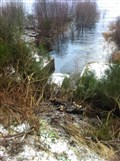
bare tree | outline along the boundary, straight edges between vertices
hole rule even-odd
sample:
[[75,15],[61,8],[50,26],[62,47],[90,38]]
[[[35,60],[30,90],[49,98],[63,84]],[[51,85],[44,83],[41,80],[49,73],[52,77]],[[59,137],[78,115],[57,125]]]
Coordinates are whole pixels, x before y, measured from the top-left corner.
[[91,28],[96,22],[98,18],[99,14],[97,7],[96,2],[94,2],[90,0],[84,0],[86,1],[82,1],[76,2],[75,7],[75,21],[76,27],[78,31],[82,31],[83,33],[83,30],[87,28]]
[[39,0],[35,2],[35,10],[37,22],[37,27],[40,31],[37,39],[38,41],[38,45],[40,42],[40,40],[46,37],[48,37],[54,39],[59,33],[63,32],[67,24],[70,20],[69,15],[69,9],[67,1],[65,2],[57,2],[56,0],[52,1],[48,1],[44,0],[43,1]]

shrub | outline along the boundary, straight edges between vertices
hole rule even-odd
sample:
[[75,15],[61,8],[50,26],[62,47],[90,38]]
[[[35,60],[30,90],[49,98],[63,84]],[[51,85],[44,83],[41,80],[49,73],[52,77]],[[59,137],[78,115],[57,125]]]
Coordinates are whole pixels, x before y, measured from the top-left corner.
[[94,26],[98,18],[99,14],[97,7],[96,2],[90,1],[92,0],[89,0],[85,1],[81,1],[76,3],[75,12],[75,19],[76,27],[78,31],[83,31],[83,30],[88,28],[88,29]]
[[9,125],[14,121],[20,122],[26,120],[33,126],[35,125],[38,130],[38,122],[33,111],[34,108],[39,105],[39,104],[43,98],[43,94],[45,89],[44,90],[48,76],[47,73],[43,72],[41,69],[41,64],[40,62],[36,62],[36,60],[33,56],[33,54],[30,47],[28,43],[24,42],[22,38],[21,37],[23,33],[24,29],[24,10],[22,4],[13,2],[15,3],[10,2],[2,6],[0,12],[0,101],[0,117],[2,116],[1,122]]
[[48,51],[45,46],[44,44],[40,44],[38,47],[38,52],[39,56],[47,56],[48,55]]
[[35,15],[37,22],[37,29],[40,31],[37,38],[37,45],[38,45],[46,38],[44,37],[51,38],[51,41],[55,41],[54,40],[57,34],[64,31],[64,29],[67,23],[70,21],[68,13],[68,4],[67,2],[63,2],[51,1],[47,2],[46,0],[40,1],[42,0],[38,0],[35,4],[35,9],[36,17]]
[[110,58],[110,62],[118,64],[116,63],[120,63],[120,50],[118,51],[113,52]]
[[120,78],[120,65],[118,64],[113,64],[115,65],[110,65],[110,69],[106,70],[106,78],[103,78],[100,84],[100,87],[102,87],[103,93],[105,95],[109,98],[113,100],[114,102],[115,100],[115,102],[119,108],[120,111],[120,82],[119,84]]
[[[111,22],[109,26],[109,30],[108,32],[104,32],[103,35],[105,39],[108,43],[109,44],[111,45],[111,43],[113,48],[110,49],[112,49],[111,53],[112,53],[109,59],[110,62],[115,63],[120,63],[120,50],[119,52],[120,48],[120,17],[117,17],[117,19],[115,21]],[[114,47],[113,45],[114,42]]]
[[112,41],[114,41],[118,48],[119,50],[120,48],[120,17],[118,17],[114,25],[114,28],[110,29],[112,30],[111,38],[112,36]]
[[[61,1],[53,0],[55,1],[37,0],[35,4],[35,13],[38,35],[36,38],[36,44],[39,46],[40,43],[43,43],[43,41],[46,41],[46,45],[48,49],[51,49],[51,46],[55,44],[56,47],[58,44],[58,51],[59,49],[59,45],[60,41],[58,40],[65,40],[65,39],[68,35],[68,34],[64,32],[69,29],[70,29],[70,23],[72,27],[72,36],[74,36],[74,34],[73,32],[76,25],[78,32],[79,33],[85,29],[89,29],[93,27],[97,21],[99,14],[96,3],[90,0],[77,2],[72,4],[72,5],[67,1]],[[44,39],[47,38],[46,40]],[[72,15],[71,13],[72,11]]]
[[97,80],[95,78],[94,73],[90,72],[87,72],[86,74],[77,80],[76,85],[75,95],[75,99],[82,101],[86,101],[84,100],[89,99],[91,98],[91,99],[95,96],[95,92],[97,84]]
[[117,50],[117,51],[118,52],[114,51],[112,56],[111,59],[112,60],[115,62],[117,61],[115,60],[119,61],[120,54],[118,53],[120,49],[120,18],[119,16],[116,20],[116,21],[110,23],[109,27],[109,31],[104,33],[103,34],[103,35],[105,39],[108,43],[114,42]]
[[19,37],[20,31],[22,31],[24,24],[25,13],[24,10],[22,3],[12,2],[8,2],[10,3],[7,3],[0,8],[0,23],[1,21],[0,26],[0,39],[2,40],[6,40],[4,41],[10,42],[14,40],[14,42],[16,38]]
[[119,139],[120,136],[119,135],[120,130],[119,127],[120,123],[119,122],[119,118],[114,115],[112,110],[109,112],[107,112],[105,117],[100,120],[101,123],[99,124],[98,125],[95,131],[95,135],[98,139],[103,141],[104,139],[104,141],[113,140]]
[[98,108],[98,107],[102,109],[109,110],[117,109],[119,115],[120,105],[120,85],[119,81],[120,75],[120,65],[118,64],[114,65],[110,65],[110,67],[109,69],[105,71],[106,75],[105,77],[99,80],[95,78],[94,73],[86,73],[88,74],[84,76],[79,79],[76,85],[76,89],[74,95],[74,99],[78,101],[87,101],[91,103]]
[[[30,49],[29,45],[22,40],[21,37],[23,33],[24,29],[24,23],[25,19],[24,10],[22,3],[18,3],[14,2],[15,3],[9,2],[11,3],[7,3],[1,7],[0,14],[0,60],[0,74],[2,74],[0,78],[1,79],[9,75],[10,76],[15,76],[21,78],[19,79],[23,79],[32,74],[35,77],[39,79],[41,76],[40,62],[36,62],[30,50]],[[43,53],[43,49],[42,47],[42,51]]]
[[70,85],[71,81],[70,83],[70,78],[65,77],[62,84],[62,88],[66,89],[66,90],[70,88],[71,84]]
[[[24,14],[24,10],[22,4],[18,3],[18,4],[14,2],[15,3],[9,2],[11,3],[7,3],[1,7],[0,14],[0,50],[0,64],[1,68],[4,67],[9,68],[14,67],[11,65],[14,65],[18,59],[17,58],[19,57],[15,57],[23,53],[23,47],[25,50],[25,47],[20,39],[22,28],[23,30]],[[24,53],[23,55],[25,56]],[[26,49],[27,51],[27,48]]]

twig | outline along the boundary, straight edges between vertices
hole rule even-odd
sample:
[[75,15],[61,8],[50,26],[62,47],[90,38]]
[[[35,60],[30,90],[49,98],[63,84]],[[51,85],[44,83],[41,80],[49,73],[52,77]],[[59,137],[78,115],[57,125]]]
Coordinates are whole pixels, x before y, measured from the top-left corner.
[[35,105],[36,106],[38,106],[43,97],[45,88],[47,84],[47,81],[46,83],[42,89],[41,94],[41,95],[37,101]]
[[101,143],[115,145],[113,144],[117,144],[120,145],[120,140],[112,140],[108,141],[100,141]]
[[23,137],[22,140],[26,137],[26,135],[32,132],[33,130],[33,128],[30,129],[30,130],[23,132],[11,135],[4,136],[2,133],[2,136],[4,140],[9,139],[7,140],[14,138],[14,139],[19,137]]
[[2,104],[4,107],[9,108],[12,110],[13,110],[21,114],[22,114],[24,113],[16,108],[14,107],[19,105],[9,104],[4,104],[6,103]]

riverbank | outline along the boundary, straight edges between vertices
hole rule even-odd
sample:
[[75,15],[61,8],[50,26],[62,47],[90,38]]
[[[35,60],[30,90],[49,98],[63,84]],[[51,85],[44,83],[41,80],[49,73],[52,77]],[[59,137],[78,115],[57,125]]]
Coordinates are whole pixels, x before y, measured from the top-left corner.
[[[67,25],[65,19],[68,23],[71,22],[68,12],[67,3],[53,3],[54,7],[45,1],[40,6],[36,5],[37,13],[36,18],[32,15],[25,15],[24,9],[22,5],[17,3],[9,3],[1,7],[0,8],[0,35],[0,123],[0,141],[1,145],[0,154],[0,159],[5,161],[20,160],[43,160],[68,161],[77,160],[75,161],[86,160],[102,160],[106,161],[111,159],[112,161],[120,160],[119,155],[120,149],[119,145],[120,139],[120,84],[119,85],[120,71],[119,64],[109,65],[110,70],[106,70],[106,76],[99,79],[96,79],[94,72],[86,72],[81,77],[79,72],[83,69],[79,67],[79,56],[81,58],[87,53],[85,60],[89,61],[88,57],[92,53],[95,57],[95,53],[90,49],[89,43],[83,44],[86,50],[82,52],[83,56],[78,54],[78,58],[76,60],[75,73],[70,76],[62,74],[56,75],[62,77],[62,83],[55,78],[55,74],[51,75],[54,83],[50,82],[49,78],[54,69],[54,59],[51,59],[47,49],[51,47],[51,34],[55,32],[55,41],[59,42],[59,31],[61,31],[65,41],[64,33],[62,29]],[[84,34],[77,33],[86,40],[87,34],[89,33],[90,42],[94,38],[93,44],[95,42],[101,46],[89,30],[85,30]],[[77,28],[83,31],[83,27],[79,28],[79,16],[77,17],[81,3],[76,6]],[[77,46],[75,53],[81,53],[81,40],[76,38]],[[71,49],[71,55],[65,62],[74,61],[74,53]],[[85,3],[82,4],[82,6],[86,5],[96,7],[94,2]],[[73,65],[71,62],[68,69],[72,72]],[[63,60],[58,62],[58,66],[65,61]],[[101,66],[97,65],[97,67],[103,69],[104,65]],[[46,10],[46,6],[50,9],[50,13]],[[82,12],[87,16],[85,8]],[[85,67],[85,61],[80,61]],[[89,48],[91,52],[84,52]],[[98,50],[99,55],[101,56],[100,50]],[[96,64],[92,66],[96,69]],[[53,20],[51,17],[51,13],[54,18]],[[97,55],[94,59],[98,59]]]
[[[37,128],[38,128],[37,133],[32,129],[27,122],[20,124],[12,125],[8,128],[0,126],[1,137],[0,141],[1,145],[0,153],[2,161],[19,161],[17,160],[40,161],[54,161],[81,161],[85,160],[86,161],[107,161],[109,160],[116,161],[120,159],[114,156],[117,154],[115,154],[112,148],[110,149],[105,145],[101,142],[97,141],[93,134],[95,130],[95,126],[90,125],[94,122],[98,126],[100,123],[98,119],[92,118],[84,117],[80,114],[75,115],[71,113],[71,114],[64,110],[61,110],[62,103],[58,102],[57,106],[54,106],[54,103],[46,102],[42,102],[40,106],[35,112],[39,120],[40,124]],[[75,108],[77,106],[66,102],[65,108],[69,105],[69,107]],[[107,145],[110,142],[106,142]]]

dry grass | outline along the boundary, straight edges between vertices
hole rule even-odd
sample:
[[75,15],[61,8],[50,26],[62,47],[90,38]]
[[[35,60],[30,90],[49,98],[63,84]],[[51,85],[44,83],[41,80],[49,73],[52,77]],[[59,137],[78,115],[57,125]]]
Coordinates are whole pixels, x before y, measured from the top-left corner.
[[42,98],[42,94],[41,93],[39,97],[37,97],[37,93],[42,90],[40,89],[37,90],[35,84],[29,81],[31,80],[25,80],[21,83],[19,85],[19,83],[13,86],[11,87],[13,88],[9,88],[9,91],[5,89],[2,89],[0,92],[0,116],[1,114],[0,120],[4,125],[9,126],[14,122],[16,122],[20,123],[26,120],[27,121],[28,121],[30,125],[36,129],[37,127],[38,129],[38,121],[33,111],[34,111],[34,108],[36,108],[36,105],[39,106],[40,98],[41,96]]
[[110,40],[111,42],[111,33],[109,32],[105,32],[104,31],[103,36],[105,39],[105,40],[109,42]]
[[119,152],[117,151],[115,151],[110,145],[100,141],[95,138],[94,133],[94,132],[96,129],[89,125],[85,128],[84,127],[85,133],[88,133],[92,135],[90,136],[94,136],[95,141],[94,139],[93,141],[91,137],[86,137],[86,134],[82,133],[81,132],[81,124],[80,127],[78,127],[75,125],[69,122],[69,123],[63,126],[63,127],[68,134],[72,137],[72,140],[76,142],[78,146],[84,145],[84,146],[88,147],[98,154],[102,157],[106,159],[107,160],[117,161],[119,156],[115,155]]
[[120,63],[120,50],[116,52],[115,51],[112,55],[112,59],[111,57],[112,62],[116,63]]
[[119,16],[116,20],[116,21],[111,22],[109,26],[109,31],[108,32],[104,32],[103,34],[104,38],[108,41],[109,39],[107,38],[110,38],[110,40],[115,42],[116,44],[116,46],[117,44],[119,48],[119,42],[120,28],[120,21]]

